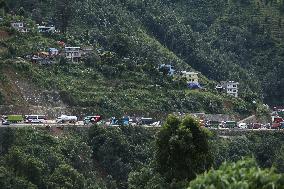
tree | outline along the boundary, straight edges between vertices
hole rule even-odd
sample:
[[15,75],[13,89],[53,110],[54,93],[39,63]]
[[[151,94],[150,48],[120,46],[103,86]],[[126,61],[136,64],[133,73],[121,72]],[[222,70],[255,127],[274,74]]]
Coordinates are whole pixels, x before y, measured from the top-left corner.
[[234,163],[226,163],[228,162],[223,163],[221,167],[217,170],[212,169],[210,171],[198,176],[195,180],[191,181],[188,189],[208,189],[206,188],[215,189],[233,189],[237,188],[250,189],[282,189],[284,185],[284,176],[279,174],[275,173],[273,169],[260,169],[254,159],[244,159]]
[[66,164],[62,164],[64,165],[61,165],[51,174],[48,182],[50,184],[48,184],[51,188],[55,188],[74,189],[80,189],[85,188],[85,180],[84,176],[70,166]]
[[177,181],[190,180],[194,179],[196,174],[201,173],[205,171],[211,166],[212,162],[209,152],[209,147],[207,139],[208,139],[209,133],[207,130],[201,129],[198,122],[193,118],[188,116],[182,120],[172,115],[170,115],[167,119],[166,123],[158,134],[157,141],[157,149],[156,156],[157,166],[159,173],[165,177],[169,181],[176,179]]
[[130,189],[153,189],[163,189],[167,188],[167,186],[165,182],[165,179],[158,173],[153,168],[149,167],[143,167],[142,169],[138,171],[134,171],[129,174],[128,183],[129,184],[128,187]]
[[1,189],[12,189],[10,188],[17,189],[36,189],[37,187],[35,185],[28,181],[23,178],[15,176],[9,171],[4,167],[1,166],[0,169],[0,183]]
[[19,147],[12,147],[9,151],[9,152],[5,157],[5,163],[15,174],[17,176],[25,178],[30,182],[38,186],[42,186],[44,181],[43,180],[44,176],[47,171],[47,166],[42,161],[35,157],[30,155],[25,154],[21,148]]
[[56,3],[56,8],[55,12],[57,24],[59,25],[60,30],[62,33],[66,33],[67,29],[68,25],[69,27],[70,22],[74,16],[74,11],[73,7],[75,2],[74,0],[61,0],[59,1],[55,1]]

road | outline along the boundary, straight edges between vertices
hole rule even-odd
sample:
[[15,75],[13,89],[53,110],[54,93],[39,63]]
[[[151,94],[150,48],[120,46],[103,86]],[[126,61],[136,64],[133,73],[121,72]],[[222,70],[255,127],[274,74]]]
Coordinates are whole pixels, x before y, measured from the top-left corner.
[[[47,122],[43,124],[33,123],[32,124],[26,123],[21,123],[6,125],[2,125],[0,122],[0,127],[4,128],[6,127],[15,128],[34,127],[42,128],[49,127],[73,127],[84,128],[88,128],[91,126],[89,125],[85,125],[84,126],[83,121],[79,121],[75,124],[67,123],[69,124],[59,124],[57,123],[53,120],[48,120]],[[252,131],[256,132],[265,131],[279,131],[284,133],[284,130],[270,129],[265,128],[257,129],[245,129],[233,128],[235,129],[221,128],[218,129],[214,128],[210,128],[208,129],[213,131],[228,132],[234,131],[243,132],[248,132]],[[144,125],[141,127],[150,128],[158,128],[161,126],[154,126]],[[107,126],[110,124],[104,124]],[[116,126],[111,126],[114,127]]]

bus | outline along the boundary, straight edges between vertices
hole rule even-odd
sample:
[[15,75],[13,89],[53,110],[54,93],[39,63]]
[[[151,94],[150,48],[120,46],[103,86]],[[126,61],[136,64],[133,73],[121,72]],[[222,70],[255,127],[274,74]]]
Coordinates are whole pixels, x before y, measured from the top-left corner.
[[45,115],[25,115],[25,123],[46,123],[46,119],[47,120]]

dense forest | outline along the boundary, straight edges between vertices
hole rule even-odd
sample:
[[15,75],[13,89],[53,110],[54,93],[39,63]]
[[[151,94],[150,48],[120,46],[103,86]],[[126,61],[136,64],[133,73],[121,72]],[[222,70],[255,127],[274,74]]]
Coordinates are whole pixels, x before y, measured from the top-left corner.
[[9,128],[0,128],[0,184],[3,189],[17,189],[54,188],[77,189],[90,188],[122,189],[126,188],[137,189],[155,189],[208,188],[209,184],[213,188],[250,188],[254,189],[275,188],[283,188],[284,181],[283,146],[283,134],[279,132],[254,132],[243,135],[236,135],[229,138],[222,138],[217,135],[199,127],[198,123],[193,118],[189,117],[181,119],[170,115],[163,127],[159,130],[151,128],[135,127],[109,127],[93,126],[89,129],[70,128],[63,130],[59,129]]

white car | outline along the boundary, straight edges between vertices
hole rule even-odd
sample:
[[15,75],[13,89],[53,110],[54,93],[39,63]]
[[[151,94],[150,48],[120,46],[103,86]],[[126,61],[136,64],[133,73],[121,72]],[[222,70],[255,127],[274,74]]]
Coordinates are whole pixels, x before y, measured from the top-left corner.
[[247,124],[245,123],[239,123],[238,128],[243,129],[247,129]]

